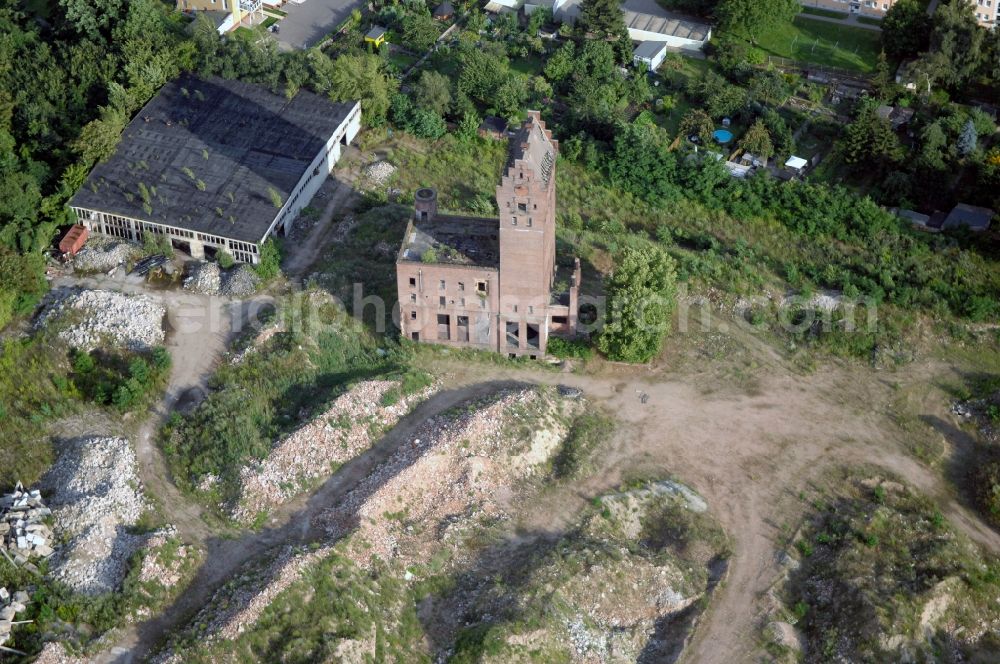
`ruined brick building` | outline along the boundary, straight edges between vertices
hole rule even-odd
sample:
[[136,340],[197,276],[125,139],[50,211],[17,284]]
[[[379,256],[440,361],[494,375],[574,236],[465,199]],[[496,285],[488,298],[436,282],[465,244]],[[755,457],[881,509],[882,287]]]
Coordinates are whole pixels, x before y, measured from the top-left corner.
[[416,191],[414,212],[397,259],[397,282],[402,334],[417,341],[492,350],[514,356],[543,357],[550,334],[569,335],[576,334],[580,261],[565,269],[566,275],[557,275],[555,231],[557,144],[537,112],[533,111],[513,137],[501,181],[495,190],[500,220],[438,214],[436,191],[427,188]]

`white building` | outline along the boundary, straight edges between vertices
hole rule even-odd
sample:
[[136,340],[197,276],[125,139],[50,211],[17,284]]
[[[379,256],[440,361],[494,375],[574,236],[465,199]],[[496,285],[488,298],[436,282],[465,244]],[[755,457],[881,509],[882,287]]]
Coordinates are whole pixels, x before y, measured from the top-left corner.
[[91,231],[141,242],[147,234],[169,238],[172,244],[197,258],[223,250],[240,262],[258,263],[261,244],[271,236],[287,234],[300,211],[306,206],[339,160],[341,148],[352,141],[362,126],[359,102],[335,103],[309,92],[300,92],[290,100],[255,85],[213,77],[208,79],[185,75],[165,85],[128,125],[113,156],[94,168],[81,188],[69,202],[79,221]]
[[667,46],[665,42],[657,41],[644,41],[633,51],[633,59],[635,64],[645,63],[649,71],[656,71],[662,63],[666,56],[667,52]]

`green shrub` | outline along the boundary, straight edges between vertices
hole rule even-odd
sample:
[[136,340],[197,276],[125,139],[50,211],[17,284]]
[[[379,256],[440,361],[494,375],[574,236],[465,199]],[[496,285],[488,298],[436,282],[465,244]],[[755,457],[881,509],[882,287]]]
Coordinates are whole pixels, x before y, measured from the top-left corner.
[[217,259],[220,267],[224,269],[228,269],[233,267],[235,263],[235,259],[229,252],[224,250],[220,250],[217,255]]
[[254,266],[254,270],[261,279],[265,281],[271,280],[280,274],[281,254],[281,246],[275,239],[270,238],[261,245],[260,250],[259,263]]

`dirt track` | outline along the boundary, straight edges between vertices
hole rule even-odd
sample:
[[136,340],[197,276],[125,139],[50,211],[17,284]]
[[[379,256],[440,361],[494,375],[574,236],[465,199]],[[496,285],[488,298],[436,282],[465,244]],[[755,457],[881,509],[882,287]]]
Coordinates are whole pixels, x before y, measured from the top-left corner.
[[[201,511],[173,486],[152,436],[159,421],[190,388],[202,387],[224,350],[231,330],[227,320],[207,333],[183,315],[188,300],[172,303],[170,345],[175,360],[165,404],[145,425],[137,442],[143,480],[160,502],[167,519],[178,526],[181,536],[206,547],[208,556],[193,585],[164,614],[127,632],[115,647],[95,660],[101,662],[131,662],[148,655],[168,632],[201,607],[214,590],[249,560],[268,554],[279,544],[306,542],[317,536],[310,521],[339,499],[381,462],[427,417],[492,388],[497,380],[576,385],[618,417],[622,425],[597,464],[603,472],[582,482],[547,492],[537,508],[520,516],[522,528],[553,532],[570,523],[585,501],[635,475],[673,475],[693,487],[707,498],[712,512],[734,540],[728,579],[718,590],[682,661],[704,663],[745,661],[756,646],[762,600],[779,572],[775,557],[784,537],[800,518],[803,506],[798,493],[831,478],[840,466],[870,463],[887,468],[939,500],[943,511],[959,529],[994,552],[1000,552],[1000,536],[961,504],[939,472],[916,461],[906,450],[906,435],[892,418],[893,384],[929,381],[952,370],[944,365],[918,361],[890,377],[855,365],[828,364],[807,375],[793,368],[778,352],[735,327],[726,336],[744,362],[741,369],[734,360],[705,362],[699,349],[667,359],[661,368],[605,366],[598,375],[559,373],[531,368],[507,368],[484,365],[436,367],[447,372],[446,390],[423,405],[367,453],[346,465],[314,494],[284,506],[262,532],[221,538],[201,519]],[[944,401],[931,399],[920,414],[940,423],[944,433],[955,431]],[[708,336],[695,333],[694,340],[679,339],[673,344],[699,343]],[[239,321],[246,311],[228,310]]]

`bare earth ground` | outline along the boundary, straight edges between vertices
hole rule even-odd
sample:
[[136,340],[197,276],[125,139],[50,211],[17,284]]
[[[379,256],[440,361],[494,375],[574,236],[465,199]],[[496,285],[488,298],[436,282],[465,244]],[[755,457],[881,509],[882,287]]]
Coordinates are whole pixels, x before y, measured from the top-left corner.
[[[779,573],[775,557],[805,507],[797,495],[812,483],[827,479],[843,465],[874,464],[892,471],[939,500],[945,514],[968,536],[994,552],[1000,552],[1000,536],[960,504],[939,472],[917,461],[907,451],[907,440],[891,416],[896,383],[923,382],[951,371],[948,366],[919,361],[888,377],[863,367],[829,364],[805,376],[786,364],[774,350],[743,338],[755,365],[751,376],[729,369],[730,362],[680,362],[682,369],[605,366],[599,375],[559,373],[539,369],[437,364],[446,373],[444,391],[421,406],[368,453],[348,464],[313,495],[282,508],[265,530],[230,539],[204,538],[206,530],[189,504],[169,483],[165,491],[162,461],[142,438],[144,479],[156,494],[169,497],[164,506],[167,517],[178,522],[182,535],[201,541],[208,547],[207,561],[192,586],[166,614],[128,633],[113,656],[98,661],[125,661],[148,654],[169,628],[182,622],[240,565],[282,543],[310,541],[315,536],[309,523],[362,479],[428,417],[466,399],[494,388],[496,382],[518,381],[568,384],[582,388],[590,399],[614,412],[622,424],[596,464],[603,472],[581,482],[547,492],[536,508],[520,516],[523,530],[557,532],[569,524],[585,501],[631,477],[673,475],[699,491],[734,542],[728,579],[720,586],[682,661],[691,662],[744,662],[755,648],[761,600]],[[710,335],[676,339],[677,346],[690,345],[696,359]],[[946,401],[941,399],[935,412],[921,413],[951,422]],[[212,365],[212,357],[202,347],[205,375]],[[743,336],[739,328],[734,327],[727,341]],[[183,518],[173,519],[178,509],[184,510]]]

